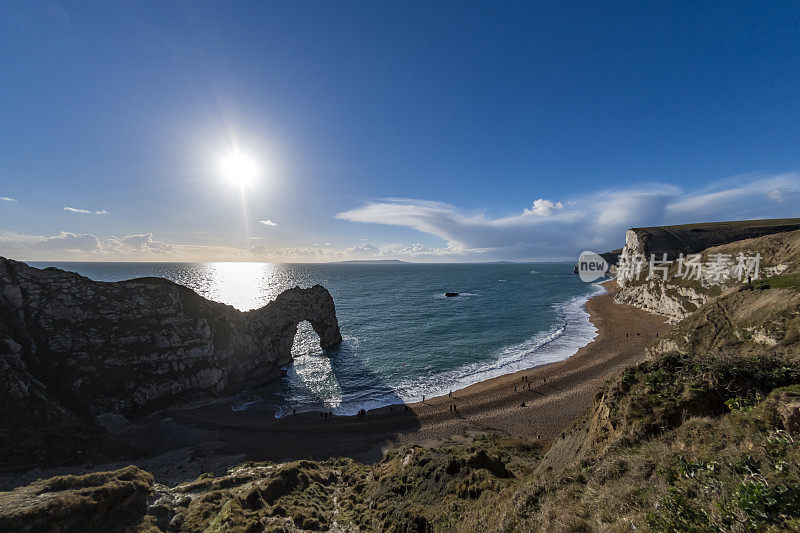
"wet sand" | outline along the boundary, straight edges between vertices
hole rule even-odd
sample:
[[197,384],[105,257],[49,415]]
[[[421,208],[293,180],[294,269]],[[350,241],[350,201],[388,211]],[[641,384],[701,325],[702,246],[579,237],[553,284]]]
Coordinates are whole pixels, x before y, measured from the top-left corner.
[[[321,459],[337,456],[347,456],[366,461],[378,461],[387,449],[397,445],[413,444],[432,445],[449,441],[457,441],[480,432],[497,431],[513,435],[549,440],[557,436],[585,412],[604,381],[643,357],[644,349],[670,329],[664,318],[612,301],[617,288],[613,281],[605,284],[609,292],[590,299],[585,307],[598,332],[593,341],[566,360],[495,378],[453,392],[452,397],[446,395],[410,405],[397,405],[369,411],[364,417],[323,417],[318,413],[300,413],[276,419],[271,412],[249,410],[234,412],[227,403],[221,403],[190,410],[166,412],[135,422],[139,427],[124,437],[153,455],[180,448],[190,450],[188,462],[171,460],[167,465],[142,464],[170,479],[175,479],[175,468],[185,471],[188,478],[198,469],[214,470],[244,460],[263,460],[282,461],[303,458]],[[450,410],[450,404],[457,405],[457,413]]]

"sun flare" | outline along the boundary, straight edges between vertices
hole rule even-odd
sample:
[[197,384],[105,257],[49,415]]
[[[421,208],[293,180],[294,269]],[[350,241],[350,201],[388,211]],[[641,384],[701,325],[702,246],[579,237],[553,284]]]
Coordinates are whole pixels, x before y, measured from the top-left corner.
[[223,177],[229,182],[241,187],[245,187],[252,184],[258,178],[258,167],[254,159],[246,154],[237,151],[227,154],[221,161],[220,166]]

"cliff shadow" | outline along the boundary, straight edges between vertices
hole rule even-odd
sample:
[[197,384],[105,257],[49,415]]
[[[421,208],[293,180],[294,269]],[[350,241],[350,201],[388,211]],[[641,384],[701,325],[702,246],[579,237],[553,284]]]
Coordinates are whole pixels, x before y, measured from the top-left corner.
[[[150,456],[168,453],[180,448],[194,447],[199,455],[197,464],[185,464],[187,479],[209,469],[208,460],[217,455],[220,470],[230,467],[230,456],[237,456],[238,461],[269,461],[280,462],[304,459],[322,460],[335,457],[348,457],[364,462],[377,462],[400,434],[416,432],[421,427],[417,415],[378,374],[368,368],[346,339],[338,346],[321,352],[304,353],[281,371],[281,376],[271,384],[243,392],[234,398],[191,409],[165,411],[136,422],[142,426],[129,434],[133,443]],[[305,340],[320,343],[317,334],[308,334],[309,326],[300,325]],[[358,414],[358,404],[375,407],[362,414]],[[295,405],[290,398],[300,399]],[[331,416],[330,411],[340,412]],[[215,470],[213,460],[210,469]]]

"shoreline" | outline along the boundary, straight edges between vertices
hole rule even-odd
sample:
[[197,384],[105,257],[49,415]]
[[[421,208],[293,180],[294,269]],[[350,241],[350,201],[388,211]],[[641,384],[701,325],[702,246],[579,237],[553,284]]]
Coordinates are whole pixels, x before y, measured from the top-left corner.
[[[520,379],[524,376],[532,375],[548,366],[558,364],[575,356],[580,350],[594,342],[601,333],[599,329],[595,324],[591,313],[587,307],[590,301],[594,299],[612,292],[609,284],[616,283],[612,280],[608,280],[598,284],[602,288],[602,292],[586,296],[586,300],[580,305],[582,311],[587,313],[587,317],[589,324],[594,330],[593,336],[584,344],[562,359],[538,364],[523,369],[494,376],[451,390],[454,397],[460,394],[469,394],[507,382],[513,382]],[[424,401],[418,401],[405,404],[394,404],[394,406],[402,405],[419,406],[447,398],[453,399],[447,393],[429,397]],[[558,341],[568,337],[570,333],[565,333],[554,341]],[[390,406],[369,409],[368,412],[378,411]],[[542,347],[538,346],[536,350]]]
[[[467,378],[456,378],[460,383],[452,389],[453,393],[509,375],[526,373],[545,366],[563,361],[573,356],[578,350],[594,341],[598,334],[598,330],[586,308],[588,301],[610,291],[606,284],[612,279],[601,282],[592,282],[591,286],[597,288],[592,293],[576,296],[560,304],[565,307],[569,304],[575,305],[579,310],[581,321],[586,320],[586,325],[569,324],[570,317],[567,313],[567,321],[564,325],[564,331],[554,338],[546,340],[528,352],[537,355],[544,346],[557,345],[556,352],[560,358],[539,363],[529,362],[532,366],[520,367],[525,364],[523,356],[521,361],[513,362],[508,365],[518,369],[493,375],[491,370],[484,368],[476,369],[475,374],[489,374],[489,376],[474,382]],[[291,417],[291,409],[284,409],[270,405],[260,405],[254,402],[236,411],[243,411],[254,409],[259,412],[272,412],[276,419]],[[405,401],[397,396],[397,401],[363,409],[368,413],[377,412],[390,407],[410,406],[423,403],[421,399]],[[431,396],[425,395],[426,402],[449,395],[446,390],[438,389]],[[338,414],[334,408],[326,410],[333,412],[334,417],[341,418],[357,416],[356,410]],[[297,415],[306,413],[317,414],[325,409],[319,408],[302,408],[297,410]],[[217,403],[232,404],[236,402],[236,396],[227,399],[211,401],[206,403]],[[583,336],[585,343],[576,346],[572,340]],[[553,359],[553,354],[545,354],[544,359]],[[518,344],[526,344],[531,339],[527,339]],[[179,410],[184,410],[195,406],[183,407]]]
[[[408,404],[398,404],[372,409],[364,416],[343,416],[323,417],[320,412],[306,412],[275,418],[272,411],[260,410],[232,411],[230,401],[188,409],[163,411],[131,422],[130,428],[116,437],[139,450],[141,457],[107,464],[55,469],[0,477],[0,486],[10,486],[61,473],[84,473],[134,464],[154,474],[159,482],[170,484],[194,479],[205,471],[221,475],[229,468],[247,461],[283,462],[300,459],[324,459],[343,456],[370,463],[379,461],[388,449],[411,444],[430,446],[452,442],[464,442],[481,433],[497,432],[533,440],[549,441],[561,434],[591,406],[597,392],[605,380],[642,358],[645,347],[670,330],[665,318],[627,305],[614,303],[613,298],[618,289],[614,280],[603,283],[606,292],[592,297],[584,304],[590,321],[597,331],[593,339],[566,359],[487,379],[447,394]],[[457,413],[449,410],[452,403],[457,405]],[[522,376],[529,377],[523,388]]]
[[[410,404],[398,404],[372,409],[364,416],[343,416],[323,417],[320,412],[305,412],[276,419],[272,412],[254,410],[232,411],[229,404],[218,404],[195,409],[162,413],[156,420],[146,419],[138,434],[139,440],[151,454],[163,453],[181,446],[197,448],[208,443],[210,455],[217,458],[232,457],[279,462],[304,458],[317,459],[346,456],[366,462],[378,462],[389,448],[410,444],[431,445],[447,442],[457,442],[477,433],[494,431],[532,439],[551,440],[565,430],[589,408],[603,382],[626,366],[637,363],[644,354],[644,348],[671,329],[664,318],[612,300],[619,289],[613,280],[604,283],[605,292],[589,299],[584,306],[597,332],[593,340],[566,359],[482,381],[452,392],[453,398],[445,395]],[[528,375],[531,387],[522,390],[522,375]],[[457,403],[457,413],[449,410],[449,403]]]
[[[549,441],[561,434],[591,406],[596,393],[607,379],[619,373],[623,368],[639,362],[644,353],[644,349],[672,328],[663,316],[652,314],[625,304],[616,304],[613,299],[619,289],[614,279],[602,283],[607,292],[591,297],[584,306],[596,331],[595,338],[566,359],[491,378],[453,392],[452,398],[446,395],[408,405],[424,419],[438,420],[437,411],[443,410],[445,415],[450,414],[448,407],[451,402],[458,406],[458,415],[465,415],[469,423],[462,426],[504,432],[512,435]],[[431,444],[448,441],[447,431],[453,425],[445,423]],[[396,441],[400,444],[413,444],[415,439],[402,436]],[[432,428],[428,427],[425,432],[431,433]]]

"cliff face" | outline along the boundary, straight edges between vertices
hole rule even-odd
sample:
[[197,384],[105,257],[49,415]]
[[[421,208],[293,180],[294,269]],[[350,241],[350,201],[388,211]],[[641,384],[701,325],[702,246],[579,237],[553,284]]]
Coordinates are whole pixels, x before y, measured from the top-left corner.
[[[668,273],[669,280],[666,284],[659,276],[647,280],[649,266],[645,265],[639,279],[629,280],[617,279],[622,288],[615,298],[617,302],[634,306],[656,314],[668,316],[673,324],[687,317],[731,285],[741,284],[745,280],[727,279],[715,280],[707,279],[684,279],[677,273],[677,264],[673,264]],[[800,261],[800,231],[790,231],[735,241],[699,250],[705,259],[709,259],[718,254],[725,254],[733,258],[740,253],[747,255],[760,254],[759,278],[769,278],[773,276],[798,272]],[[628,230],[628,239],[625,244],[625,254],[641,253],[648,246],[637,229]]]
[[332,297],[320,284],[308,289],[295,288],[282,292],[276,300],[257,310],[242,312],[226,305],[209,301],[187,288],[158,277],[111,283],[96,282],[77,274],[50,268],[42,270],[0,257],[0,372],[3,400],[24,404],[40,401],[43,411],[57,417],[62,407],[79,415],[94,415],[105,412],[139,414],[170,405],[206,400],[267,382],[274,378],[280,368],[291,361],[291,348],[299,321],[308,320],[319,336],[324,350],[342,342]]
[[651,253],[660,258],[662,253],[667,253],[669,259],[673,259],[680,254],[698,253],[710,247],[762,236],[791,231],[800,229],[800,218],[792,219],[776,219],[707,223],[638,228],[629,229],[626,233],[626,242],[622,254],[629,256],[639,253],[649,258]]

